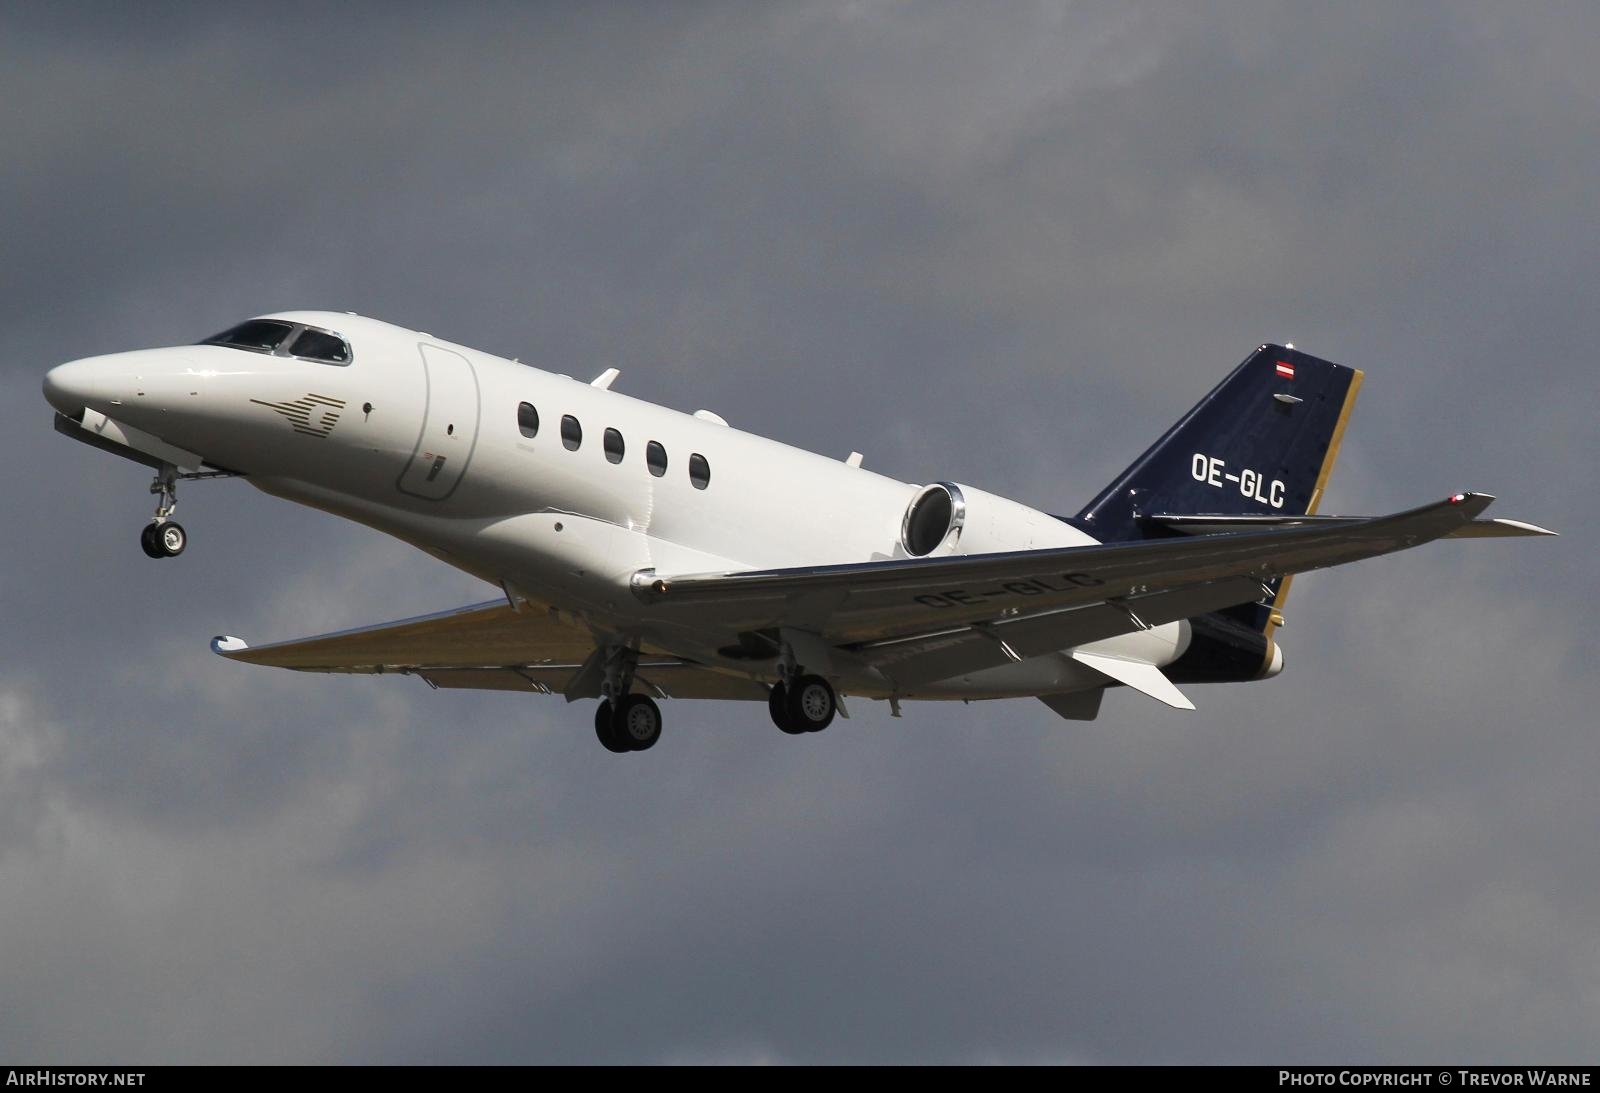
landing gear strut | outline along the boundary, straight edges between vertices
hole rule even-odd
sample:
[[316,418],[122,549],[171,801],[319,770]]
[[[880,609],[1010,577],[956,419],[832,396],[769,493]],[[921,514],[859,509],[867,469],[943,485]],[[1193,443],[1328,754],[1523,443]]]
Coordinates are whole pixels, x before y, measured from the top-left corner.
[[630,693],[637,660],[637,650],[624,647],[615,647],[606,654],[605,679],[601,686],[603,697],[595,711],[595,727],[597,738],[606,749],[615,753],[647,750],[660,739],[663,718],[656,702],[647,695]]
[[158,503],[152,522],[142,529],[140,537],[141,547],[148,556],[156,559],[176,557],[183,552],[187,544],[187,536],[183,527],[170,518],[176,507],[177,467],[162,463],[150,487],[150,493],[158,495]]

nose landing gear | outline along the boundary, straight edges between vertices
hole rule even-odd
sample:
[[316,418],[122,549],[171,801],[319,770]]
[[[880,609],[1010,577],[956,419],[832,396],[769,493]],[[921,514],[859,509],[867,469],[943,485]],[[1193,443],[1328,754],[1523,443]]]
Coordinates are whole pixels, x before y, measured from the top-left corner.
[[140,536],[141,547],[148,556],[155,559],[175,557],[183,552],[187,544],[187,536],[183,527],[170,518],[176,507],[176,489],[179,472],[173,464],[161,464],[150,487],[150,493],[158,495],[158,503],[152,522],[143,529]]
[[151,521],[140,533],[141,547],[149,557],[157,559],[175,557],[183,552],[187,544],[187,535],[183,527],[170,518],[176,507],[176,487],[179,480],[204,480],[239,477],[241,472],[214,468],[182,473],[175,465],[163,463],[159,466],[149,492],[158,496],[156,511]]

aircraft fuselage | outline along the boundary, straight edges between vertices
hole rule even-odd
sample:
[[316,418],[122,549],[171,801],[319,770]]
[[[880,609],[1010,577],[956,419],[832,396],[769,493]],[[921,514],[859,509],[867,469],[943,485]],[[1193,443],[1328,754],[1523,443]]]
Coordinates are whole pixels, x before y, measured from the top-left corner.
[[[710,666],[771,681],[775,669],[726,652],[726,627],[714,611],[645,605],[631,590],[640,572],[698,573],[834,565],[905,557],[906,511],[924,488],[692,415],[376,320],[338,313],[290,312],[262,318],[333,333],[349,345],[346,363],[206,344],[94,357],[60,366],[46,378],[46,396],[71,420],[105,419],[237,473],[265,492],[339,515],[396,536],[501,588],[514,601],[557,610],[574,624],[692,657]],[[961,522],[927,554],[934,557],[1087,545],[1097,541],[1061,519],[990,493],[960,485]],[[938,681],[907,697],[977,698],[1067,692],[1107,682],[1067,657],[1049,655]],[[1188,624],[1177,622],[1095,643],[1098,650],[1160,666],[1176,661],[1188,643]],[[876,698],[897,693],[880,675],[843,666],[836,674],[841,690]]]

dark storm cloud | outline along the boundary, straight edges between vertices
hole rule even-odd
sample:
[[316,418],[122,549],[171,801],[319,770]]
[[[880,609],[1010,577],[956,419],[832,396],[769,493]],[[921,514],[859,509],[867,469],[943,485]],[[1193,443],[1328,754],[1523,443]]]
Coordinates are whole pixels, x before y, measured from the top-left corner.
[[[1597,1021],[1594,686],[1584,474],[1598,459],[1587,313],[1597,280],[1595,15],[1580,7],[1349,5],[1322,13],[1236,3],[1191,14],[1143,4],[1012,7],[860,5],[405,9],[5,9],[0,47],[0,208],[5,209],[0,369],[13,517],[6,539],[0,749],[0,1048],[13,1058],[187,1060],[1097,1060],[1578,1059]],[[143,473],[51,435],[36,385],[47,365],[78,355],[193,339],[248,313],[289,306],[352,308],[580,376],[620,366],[623,389],[821,450],[913,480],[954,477],[1060,511],[1073,510],[1260,340],[1285,339],[1369,371],[1327,509],[1377,512],[1476,487],[1568,535],[1552,543],[1448,543],[1296,582],[1285,639],[1289,671],[1269,685],[1195,689],[1196,715],[1114,693],[1098,723],[1068,726],[1033,703],[909,707],[900,722],[866,702],[821,738],[781,739],[758,708],[673,705],[665,742],[641,761],[617,763],[590,739],[587,708],[513,696],[429,691],[410,681],[321,679],[218,663],[204,648],[211,633],[280,638],[484,599],[492,592],[396,544],[228,483],[184,487],[181,512],[196,541],[179,564],[149,565],[132,543],[149,507]]]

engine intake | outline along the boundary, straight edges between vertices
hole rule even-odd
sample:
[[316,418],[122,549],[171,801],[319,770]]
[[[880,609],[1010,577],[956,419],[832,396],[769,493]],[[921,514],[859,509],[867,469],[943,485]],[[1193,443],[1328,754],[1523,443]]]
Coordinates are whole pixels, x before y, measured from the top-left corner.
[[952,483],[938,482],[925,487],[907,508],[902,527],[902,544],[907,553],[916,557],[926,556],[943,545],[953,543],[958,539],[966,518],[966,502],[960,487]]

